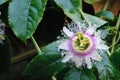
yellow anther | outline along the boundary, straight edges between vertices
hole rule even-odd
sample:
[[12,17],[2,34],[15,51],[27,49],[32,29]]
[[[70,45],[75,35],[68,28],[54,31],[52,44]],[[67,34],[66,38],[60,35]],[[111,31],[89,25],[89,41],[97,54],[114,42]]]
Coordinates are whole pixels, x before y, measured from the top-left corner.
[[81,40],[85,37],[84,36],[82,32],[77,33],[75,34],[77,35],[79,40]]
[[80,33],[76,33],[76,36],[73,40],[73,45],[75,50],[84,50],[88,48],[90,43],[90,42],[89,38],[85,36],[82,32],[78,32]]

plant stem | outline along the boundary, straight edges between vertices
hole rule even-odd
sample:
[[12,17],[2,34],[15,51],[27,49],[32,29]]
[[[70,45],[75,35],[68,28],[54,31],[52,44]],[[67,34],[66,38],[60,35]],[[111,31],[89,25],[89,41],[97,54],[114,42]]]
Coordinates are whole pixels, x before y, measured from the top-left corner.
[[111,47],[112,47],[118,43],[120,39],[120,31],[118,34],[118,37],[115,43],[110,46]]
[[55,76],[52,76],[52,80],[57,80]]
[[41,51],[38,45],[33,36],[31,36],[31,40],[34,45],[34,46],[36,49],[39,55],[43,55],[41,53]]
[[107,52],[110,57],[111,54],[108,49],[107,51]]
[[85,16],[83,11],[80,9],[79,9],[81,13],[82,16],[88,24],[90,27],[90,23]]
[[[38,45],[33,36],[31,36],[31,40],[33,43],[39,55],[43,55],[41,53],[41,51]],[[52,76],[52,80],[57,80],[55,76]]]
[[[120,25],[120,13],[116,24],[116,29],[118,30]],[[118,32],[116,32],[114,38],[113,36],[112,44],[113,46],[116,41]],[[114,45],[111,49],[111,53],[113,53],[115,47]]]
[[107,0],[103,9],[103,11],[106,11],[109,5],[110,1],[111,0]]
[[11,63],[12,65],[22,61],[28,58],[35,56],[37,51],[35,49],[31,49],[33,50],[26,51],[22,53],[21,53],[18,55],[12,57],[11,59]]
[[120,13],[116,24],[117,31],[119,29],[120,25]]
[[80,8],[82,11],[82,0],[78,0],[80,1]]

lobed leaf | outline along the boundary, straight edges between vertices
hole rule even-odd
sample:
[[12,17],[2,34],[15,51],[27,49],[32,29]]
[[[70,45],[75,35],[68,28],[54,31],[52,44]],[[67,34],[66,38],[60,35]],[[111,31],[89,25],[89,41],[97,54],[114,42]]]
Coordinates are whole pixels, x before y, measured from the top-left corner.
[[99,79],[102,80],[112,80],[110,79],[115,80],[119,80],[119,77],[118,79],[119,76],[118,77],[119,74],[119,73],[114,66],[110,61],[107,55],[106,54],[105,52],[103,55],[102,53],[102,61],[95,64],[96,69],[97,68],[99,75]]
[[[81,22],[82,18],[81,17],[80,6],[81,8],[80,1],[81,0],[64,0],[66,1],[62,0],[54,0],[57,4],[58,6],[62,8],[65,14],[74,21],[77,22]],[[91,24],[95,24],[99,27],[105,24],[107,22],[103,20],[102,20],[97,17],[90,15],[86,13],[82,13],[85,15],[86,20],[90,22]]]
[[8,1],[9,0],[0,0],[0,5],[1,5]]
[[115,46],[115,50],[112,54],[110,58],[113,63],[117,68],[118,69],[120,70],[120,44],[119,44]]
[[114,18],[114,14],[112,12],[108,11],[103,11],[99,12],[95,15],[106,20],[107,19],[108,20],[112,20],[113,22]]
[[10,26],[11,24],[10,28],[11,27],[15,35],[19,38],[24,41],[32,36],[36,29],[43,16],[43,15],[47,1],[48,0],[12,0],[9,5],[9,14],[8,12],[9,17],[8,15],[9,21]]
[[99,27],[105,24],[106,22],[107,24],[107,22],[99,18],[86,13],[84,13],[86,19],[92,24],[96,24],[97,26],[98,27]]
[[81,21],[81,15],[79,9],[81,5],[80,2],[80,0],[54,0],[60,8],[62,8],[65,14],[74,21],[76,22],[77,20],[77,22]]
[[72,69],[67,73],[66,74],[64,78],[64,80],[95,80],[95,76],[94,75],[90,70],[86,69],[82,70]]
[[101,0],[84,0],[86,3],[91,4],[95,3],[96,2]]
[[61,58],[60,54],[58,52],[57,48],[56,44],[57,46],[56,42],[54,42],[50,44],[42,50],[43,55],[38,55],[34,58],[33,59],[29,64],[25,70],[24,74],[31,75],[33,77],[37,78],[46,77],[50,77],[57,74],[58,73],[67,66],[63,63],[62,63],[60,58]]

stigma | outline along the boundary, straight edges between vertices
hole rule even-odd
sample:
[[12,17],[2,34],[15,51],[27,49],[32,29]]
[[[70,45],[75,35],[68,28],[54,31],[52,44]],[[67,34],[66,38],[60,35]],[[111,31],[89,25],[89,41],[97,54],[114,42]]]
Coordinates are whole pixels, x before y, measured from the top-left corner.
[[93,45],[93,43],[90,37],[90,36],[87,35],[81,32],[77,32],[79,33],[76,33],[74,37],[72,39],[72,46],[75,52],[77,52],[79,54],[85,54],[90,51]]

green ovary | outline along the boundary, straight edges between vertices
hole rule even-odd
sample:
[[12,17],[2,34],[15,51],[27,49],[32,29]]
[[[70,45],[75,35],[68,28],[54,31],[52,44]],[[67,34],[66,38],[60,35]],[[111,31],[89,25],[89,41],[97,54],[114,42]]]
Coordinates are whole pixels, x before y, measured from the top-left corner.
[[88,48],[90,45],[90,38],[89,40],[88,36],[85,35],[81,32],[75,34],[77,35],[72,39],[73,43],[73,48],[76,49],[74,50],[78,52],[85,51],[87,48],[88,50]]

